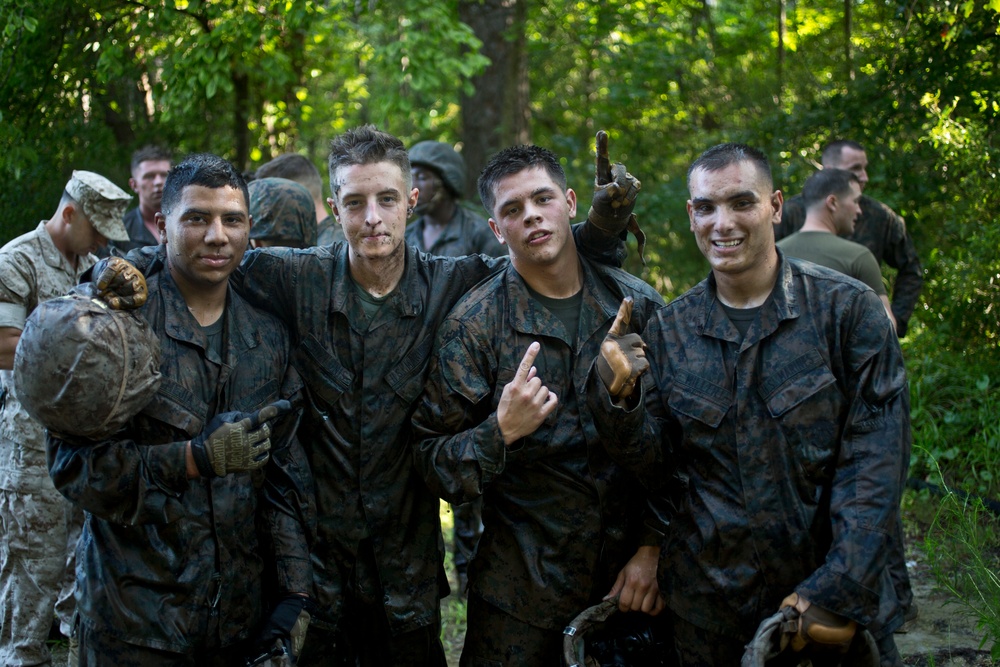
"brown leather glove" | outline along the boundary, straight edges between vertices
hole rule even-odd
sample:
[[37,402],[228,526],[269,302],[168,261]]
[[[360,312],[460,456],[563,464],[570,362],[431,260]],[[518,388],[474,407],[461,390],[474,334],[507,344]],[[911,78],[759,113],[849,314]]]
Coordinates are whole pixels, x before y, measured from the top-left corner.
[[608,134],[602,130],[597,133],[596,147],[595,189],[587,220],[596,227],[613,235],[618,235],[627,230],[633,233],[637,239],[639,255],[645,265],[643,253],[645,242],[645,235],[639,227],[636,216],[632,213],[637,195],[641,187],[641,182],[629,173],[624,165],[620,163],[611,164],[608,153]]
[[781,648],[788,646],[795,652],[800,651],[810,644],[843,652],[847,651],[857,631],[857,623],[854,621],[815,605],[796,593],[793,593],[783,600],[779,608],[783,610],[788,607],[798,612],[797,616],[792,612],[786,613],[789,618],[782,627]]
[[645,355],[646,347],[639,334],[627,332],[633,306],[633,298],[624,297],[615,320],[603,342],[597,360],[597,369],[600,376],[613,400],[619,404],[632,395],[635,385],[639,378],[650,367]]
[[143,274],[130,263],[121,257],[109,257],[99,261],[92,269],[92,280],[98,293],[98,297],[107,303],[112,309],[119,310],[137,309],[146,303],[148,296],[147,286]]

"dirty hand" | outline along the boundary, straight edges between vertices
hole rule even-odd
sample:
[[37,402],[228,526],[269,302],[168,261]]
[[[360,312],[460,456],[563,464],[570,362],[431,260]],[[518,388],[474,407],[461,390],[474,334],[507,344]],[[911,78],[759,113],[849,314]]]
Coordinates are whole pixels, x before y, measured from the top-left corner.
[[611,164],[608,154],[608,137],[606,132],[600,130],[597,135],[595,190],[588,218],[591,223],[603,230],[617,235],[628,227],[637,195],[641,187],[641,182],[629,173],[624,165],[620,163]]
[[655,616],[665,608],[664,599],[660,596],[657,580],[657,570],[659,559],[660,548],[656,546],[641,546],[630,560],[620,572],[611,590],[603,599],[608,600],[618,596],[618,607],[621,612],[640,611]]
[[613,401],[620,403],[632,395],[635,385],[639,378],[650,367],[645,355],[646,345],[637,333],[626,333],[630,320],[633,304],[632,297],[625,297],[620,306],[616,319],[601,345],[600,353],[597,359],[597,370]]
[[854,621],[815,605],[796,593],[792,593],[781,602],[780,609],[790,607],[799,614],[784,623],[782,627],[781,650],[790,645],[793,651],[798,652],[810,644],[845,652],[849,647],[857,630],[857,623]]
[[250,471],[264,466],[269,458],[270,442],[270,427],[267,422],[291,411],[291,404],[285,400],[280,400],[252,413],[230,412],[216,415],[202,433],[191,440],[191,451],[199,472],[203,477],[224,476],[230,473]]
[[537,376],[537,369],[532,365],[540,350],[540,345],[537,341],[530,344],[511,382],[505,385],[497,409],[497,420],[505,445],[509,446],[518,440],[533,433],[558,406],[558,399],[556,394],[548,390]]
[[293,664],[302,651],[311,617],[309,610],[310,602],[307,597],[300,595],[288,595],[274,607],[269,618],[265,621],[257,639],[258,647],[263,651],[268,651],[274,647],[276,642],[281,642],[291,655]]
[[115,310],[126,310],[137,309],[146,303],[148,296],[147,286],[143,274],[130,263],[121,257],[109,257],[99,261],[92,269],[92,281],[98,293],[99,297]]

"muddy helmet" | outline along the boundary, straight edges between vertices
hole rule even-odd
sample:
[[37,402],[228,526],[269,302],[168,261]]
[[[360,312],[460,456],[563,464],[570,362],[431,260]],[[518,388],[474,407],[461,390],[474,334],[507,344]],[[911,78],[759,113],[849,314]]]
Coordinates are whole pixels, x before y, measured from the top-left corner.
[[253,221],[249,237],[253,239],[269,241],[276,245],[291,247],[308,247],[316,244],[317,232],[315,206],[311,195],[305,186],[285,178],[268,177],[255,180],[248,184],[249,200],[249,211]]
[[460,198],[464,197],[466,170],[464,159],[448,144],[436,141],[423,141],[414,145],[408,152],[411,165],[427,167],[436,172],[442,179],[446,187],[455,198]]

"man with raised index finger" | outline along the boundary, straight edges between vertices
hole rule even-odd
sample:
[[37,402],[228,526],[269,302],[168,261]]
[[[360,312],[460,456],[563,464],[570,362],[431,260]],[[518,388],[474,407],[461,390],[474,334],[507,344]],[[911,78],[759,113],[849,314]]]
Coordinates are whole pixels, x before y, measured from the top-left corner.
[[[511,264],[466,294],[440,326],[425,392],[413,417],[416,463],[431,490],[452,503],[483,497],[484,533],[470,567],[468,622],[462,665],[553,665],[561,662],[562,631],[579,612],[606,597],[619,596],[621,609],[656,615],[662,607],[656,583],[659,533],[646,529],[644,499],[630,475],[607,457],[583,400],[589,372],[607,335],[624,335],[630,314],[635,331],[664,303],[651,287],[622,271],[593,263],[579,256],[568,225],[576,211],[576,198],[555,155],[538,146],[519,146],[496,153],[479,176],[479,191],[497,239],[509,248]],[[618,346],[642,358],[642,349]]]
[[687,209],[696,243],[712,267],[707,279],[654,315],[642,336],[648,346],[649,372],[642,385],[646,400],[634,409],[614,404],[603,392],[606,381],[591,384],[597,427],[618,460],[639,471],[645,484],[670,499],[673,509],[662,553],[660,584],[673,617],[677,656],[681,666],[736,665],[759,624],[780,609],[794,622],[785,625],[789,647],[822,664],[839,664],[842,650],[855,648],[864,627],[876,638],[882,666],[901,666],[891,632],[903,621],[886,564],[899,505],[901,472],[910,444],[908,389],[900,346],[874,291],[836,271],[785,256],[774,244],[774,224],[781,218],[782,194],[774,189],[768,161],[761,152],[743,144],[723,144],[707,150],[689,167]]
[[[342,665],[445,665],[440,635],[439,599],[447,594],[439,516],[439,502],[415,472],[410,442],[410,417],[423,388],[437,326],[464,293],[509,261],[477,255],[455,258],[426,256],[403,242],[407,213],[417,199],[405,146],[398,138],[368,125],[345,132],[330,143],[331,208],[346,233],[347,243],[303,250],[277,249],[250,250],[232,280],[238,294],[274,313],[291,328],[296,365],[307,387],[306,409],[300,431],[316,483],[317,527],[312,546],[317,604],[300,664]],[[597,229],[586,223],[573,229],[583,251],[609,263],[621,262],[621,228]],[[144,265],[143,254],[129,257]],[[631,205],[616,208],[630,214]]]

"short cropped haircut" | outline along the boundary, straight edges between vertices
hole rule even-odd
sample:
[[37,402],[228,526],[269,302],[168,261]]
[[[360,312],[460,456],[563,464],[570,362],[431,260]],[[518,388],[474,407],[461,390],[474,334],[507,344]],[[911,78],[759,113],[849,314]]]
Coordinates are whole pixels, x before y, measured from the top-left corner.
[[226,160],[213,154],[202,153],[189,155],[180,163],[172,167],[167,176],[164,186],[161,203],[161,212],[167,216],[180,199],[184,188],[194,185],[216,189],[224,187],[234,187],[242,192],[247,209],[249,212],[249,195],[246,182],[239,170]]
[[501,180],[524,170],[537,167],[543,167],[555,183],[565,192],[567,185],[565,173],[556,155],[547,149],[533,145],[521,145],[504,149],[493,155],[482,171],[477,181],[478,192],[485,209],[492,215],[496,203],[495,190]]
[[349,130],[331,140],[328,164],[330,185],[334,198],[338,195],[340,184],[336,178],[336,171],[342,167],[373,164],[381,162],[389,162],[398,166],[402,173],[407,191],[404,196],[408,194],[412,186],[411,167],[405,146],[397,137],[379,130],[371,124]]
[[807,209],[831,195],[841,196],[849,192],[851,182],[857,183],[860,187],[860,181],[854,173],[846,170],[833,168],[825,168],[811,175],[804,184],[802,193],[803,205]]
[[833,141],[825,146],[822,152],[821,161],[824,167],[828,167],[841,164],[841,156],[844,148],[850,148],[858,151],[865,152],[864,148],[860,143],[850,140],[844,140],[843,139]]
[[734,143],[730,142],[717,145],[703,152],[689,167],[687,173],[687,184],[689,192],[691,187],[691,176],[693,172],[699,169],[711,172],[719,171],[739,162],[748,161],[754,165],[761,176],[765,177],[769,189],[773,188],[773,179],[769,162],[765,154],[758,149],[741,143]]
[[134,172],[139,165],[143,162],[150,161],[165,161],[172,162],[173,158],[172,153],[163,147],[155,145],[147,145],[133,152],[131,159],[130,168],[130,172]]
[[321,174],[311,160],[298,153],[285,153],[260,166],[254,174],[257,179],[276,177],[294,181],[306,187],[314,200],[322,200],[323,191]]

